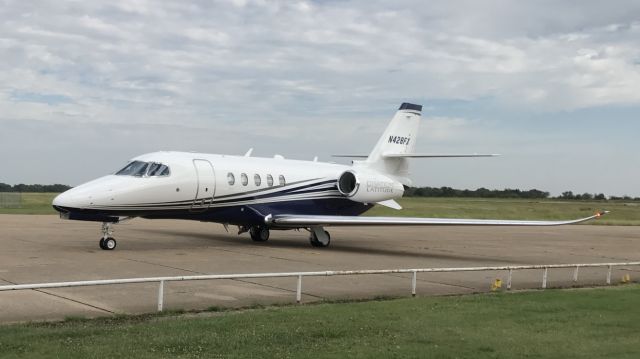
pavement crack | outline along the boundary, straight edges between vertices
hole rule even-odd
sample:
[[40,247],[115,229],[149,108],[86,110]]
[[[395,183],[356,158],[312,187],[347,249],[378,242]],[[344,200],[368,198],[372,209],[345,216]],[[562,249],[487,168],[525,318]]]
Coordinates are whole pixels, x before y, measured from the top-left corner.
[[[281,290],[287,292],[294,293],[297,291],[272,285],[269,285],[252,281],[248,280],[240,279],[232,279],[235,281],[251,284],[265,287],[275,289]],[[324,299],[326,298],[316,295],[314,295],[303,291],[301,292],[304,296],[305,295],[320,299]]]
[[[115,312],[87,303],[81,301],[76,299],[53,293],[44,290],[38,289],[31,289],[31,291],[38,292],[47,295],[55,297],[69,301],[82,305],[102,311],[111,314],[115,314]],[[19,285],[19,283],[8,280],[4,278],[0,278],[2,280],[11,284],[15,285]]]
[[124,258],[127,260],[139,263],[157,266],[161,267],[166,268],[183,271],[195,274],[199,274],[204,275],[208,274],[208,273],[196,271],[191,270],[178,267],[171,266],[152,262],[135,259],[128,258]]
[[55,297],[63,299],[79,304],[93,308],[107,313],[114,314],[115,314],[115,312],[107,309],[78,300],[68,297],[53,293],[42,290],[38,290],[36,289],[35,291]]

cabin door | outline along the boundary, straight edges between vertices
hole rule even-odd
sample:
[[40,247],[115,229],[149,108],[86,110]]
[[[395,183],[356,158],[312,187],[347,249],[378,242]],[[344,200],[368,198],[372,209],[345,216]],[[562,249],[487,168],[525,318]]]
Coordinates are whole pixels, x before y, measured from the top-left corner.
[[193,160],[197,176],[197,190],[191,210],[195,212],[202,212],[209,208],[213,199],[215,192],[215,175],[213,167],[209,161],[200,159]]

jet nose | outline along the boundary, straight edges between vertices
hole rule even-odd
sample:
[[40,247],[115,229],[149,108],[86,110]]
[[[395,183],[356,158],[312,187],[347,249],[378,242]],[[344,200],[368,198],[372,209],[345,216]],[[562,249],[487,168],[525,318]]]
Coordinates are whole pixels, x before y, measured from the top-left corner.
[[53,199],[52,204],[53,207],[56,211],[61,212],[68,212],[63,208],[69,208],[73,207],[72,204],[71,197],[68,192],[69,191],[67,191],[60,194]]
[[88,204],[86,200],[84,200],[82,195],[73,190],[75,189],[71,189],[62,193],[55,197],[52,203],[53,208],[59,212],[64,213],[68,212],[75,209],[80,209],[84,208]]

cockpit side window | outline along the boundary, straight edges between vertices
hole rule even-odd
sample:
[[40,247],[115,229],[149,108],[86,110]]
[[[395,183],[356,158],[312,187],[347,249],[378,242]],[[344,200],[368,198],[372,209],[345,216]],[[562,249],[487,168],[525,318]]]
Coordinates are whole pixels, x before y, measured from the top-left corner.
[[115,174],[120,175],[137,176],[139,177],[144,175],[147,171],[148,163],[140,161],[133,161],[128,164],[122,169]]
[[125,167],[116,173],[116,175],[127,176],[134,176],[138,177],[147,176],[168,176],[170,172],[169,168],[165,165],[158,163],[153,162],[151,163],[139,161],[133,161],[128,163]]
[[160,163],[152,163],[150,168],[148,172],[148,176],[165,176],[169,175],[169,169],[167,166]]
[[156,173],[158,170],[162,165],[159,163],[151,163],[149,168],[148,173],[147,171],[148,176],[152,176],[157,175]]

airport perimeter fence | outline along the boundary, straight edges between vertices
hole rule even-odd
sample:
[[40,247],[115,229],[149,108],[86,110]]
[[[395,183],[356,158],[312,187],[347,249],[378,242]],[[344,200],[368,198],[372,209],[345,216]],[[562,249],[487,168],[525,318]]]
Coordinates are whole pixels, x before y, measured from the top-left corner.
[[610,285],[613,267],[620,267],[640,266],[640,262],[626,262],[619,263],[566,264],[478,267],[440,268],[404,269],[369,270],[353,270],[331,271],[272,273],[237,274],[207,275],[181,276],[138,278],[116,279],[67,282],[58,282],[34,284],[17,284],[0,286],[0,291],[30,290],[75,287],[143,283],[159,283],[157,305],[157,310],[162,312],[164,304],[164,291],[166,282],[209,280],[223,280],[270,278],[296,278],[297,282],[296,291],[296,303],[301,303],[303,277],[321,277],[359,275],[390,274],[411,274],[411,296],[416,295],[418,273],[444,273],[498,271],[507,271],[506,289],[511,291],[514,272],[522,270],[542,270],[541,288],[546,290],[548,282],[548,273],[550,269],[573,269],[572,281],[577,283],[580,269],[599,267],[607,268],[605,284]]
[[0,192],[0,208],[15,209],[22,208],[22,193],[18,192]]

